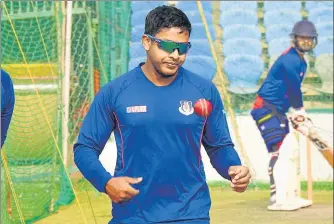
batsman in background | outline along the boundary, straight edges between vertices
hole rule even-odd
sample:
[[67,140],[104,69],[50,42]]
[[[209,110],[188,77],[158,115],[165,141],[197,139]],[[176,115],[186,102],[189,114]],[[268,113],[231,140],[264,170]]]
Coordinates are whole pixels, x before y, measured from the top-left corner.
[[11,78],[8,73],[1,69],[1,149],[6,139],[8,130],[10,124],[14,109],[15,99],[14,89],[13,84]]
[[[292,41],[292,46],[281,54],[281,55],[271,67],[267,76],[258,92],[251,114],[257,125],[262,137],[271,156],[268,169],[270,180],[270,198],[268,210],[295,210],[312,205],[312,201],[298,197],[293,191],[298,187],[290,185],[298,183],[289,183],[289,177],[290,173],[294,174],[297,178],[295,170],[289,166],[289,159],[291,159],[294,138],[293,133],[289,133],[289,121],[286,113],[291,109],[290,119],[300,124],[296,126],[297,130],[304,134],[307,132],[303,129],[310,125],[302,125],[303,122],[311,123],[303,106],[303,99],[301,87],[307,68],[307,64],[303,55],[312,50],[317,44],[317,32],[313,23],[309,21],[304,20],[296,23],[293,28],[291,35]],[[279,161],[278,159],[280,152],[287,154],[281,155]],[[275,168],[276,161],[278,162]]]
[[[191,46],[189,40],[191,32],[191,25],[186,15],[180,10],[171,6],[159,6],[148,13],[145,22],[145,33],[142,37],[142,43],[147,55],[146,62],[142,62],[135,68],[105,85],[97,94],[84,120],[77,142],[74,146],[74,160],[79,169],[96,189],[109,195],[112,201],[112,220],[108,223],[171,223],[206,224],[210,223],[209,211],[211,206],[211,201],[200,152],[201,144],[203,144],[210,158],[211,163],[221,176],[229,180],[234,191],[245,192],[250,178],[249,169],[243,166],[231,140],[222,102],[217,88],[209,81],[181,67]],[[117,159],[114,177],[107,172],[98,159],[113,130],[117,146]]]

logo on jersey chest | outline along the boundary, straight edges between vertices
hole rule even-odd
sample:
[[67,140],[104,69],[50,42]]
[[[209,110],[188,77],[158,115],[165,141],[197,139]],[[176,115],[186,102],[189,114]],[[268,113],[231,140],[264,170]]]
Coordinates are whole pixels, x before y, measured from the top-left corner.
[[179,112],[187,116],[192,114],[194,113],[194,109],[192,105],[192,102],[190,101],[183,101],[185,100],[181,101],[180,102]]
[[130,107],[126,107],[126,112],[129,113],[143,113],[147,112],[147,106],[132,106]]

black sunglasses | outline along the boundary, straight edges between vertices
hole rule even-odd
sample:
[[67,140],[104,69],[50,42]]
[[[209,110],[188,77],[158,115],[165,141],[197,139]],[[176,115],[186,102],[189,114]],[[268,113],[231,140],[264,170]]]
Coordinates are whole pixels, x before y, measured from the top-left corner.
[[163,50],[169,53],[172,53],[176,50],[174,49],[178,49],[179,54],[182,55],[188,52],[188,51],[191,47],[191,43],[189,42],[181,43],[172,41],[168,41],[162,40],[147,34],[144,34],[152,40],[158,43],[158,47]]

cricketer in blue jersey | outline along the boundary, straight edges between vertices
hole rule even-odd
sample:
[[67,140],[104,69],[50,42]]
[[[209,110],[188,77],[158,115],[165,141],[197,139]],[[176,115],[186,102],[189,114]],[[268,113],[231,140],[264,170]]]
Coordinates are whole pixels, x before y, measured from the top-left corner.
[[[145,23],[145,33],[142,38],[142,43],[147,55],[147,60],[125,74],[105,85],[97,94],[85,118],[78,137],[78,141],[74,146],[74,160],[79,169],[96,189],[109,195],[112,201],[112,220],[108,223],[169,223],[206,224],[210,222],[209,212],[211,201],[200,152],[201,144],[203,144],[213,166],[221,176],[231,181],[232,189],[240,193],[246,190],[250,177],[248,168],[243,166],[231,140],[222,102],[216,87],[209,81],[181,67],[191,46],[189,39],[191,31],[191,25],[186,15],[179,9],[169,6],[160,6],[148,13]],[[108,139],[114,131],[117,147],[117,159],[114,176],[107,172],[98,159]],[[205,99],[211,102],[213,108],[210,115],[202,117],[194,113],[194,104],[200,99]]]
[[289,183],[286,172],[278,168],[274,169],[280,153],[286,148],[291,151],[294,136],[289,133],[289,121],[286,114],[291,108],[292,114],[288,117],[298,123],[296,129],[305,135],[308,129],[312,123],[304,110],[301,86],[307,70],[307,64],[303,55],[311,50],[317,45],[317,32],[313,23],[305,20],[296,23],[293,28],[291,35],[292,39],[292,46],[281,54],[269,70],[267,76],[258,92],[251,114],[257,125],[262,137],[271,156],[268,169],[270,180],[270,198],[268,210],[295,210],[312,205],[312,201],[299,198],[294,192],[290,193],[288,189],[294,190],[297,186],[291,188],[287,187]]
[[6,139],[8,130],[11,120],[14,109],[15,99],[13,84],[11,79],[8,73],[1,69],[1,149]]

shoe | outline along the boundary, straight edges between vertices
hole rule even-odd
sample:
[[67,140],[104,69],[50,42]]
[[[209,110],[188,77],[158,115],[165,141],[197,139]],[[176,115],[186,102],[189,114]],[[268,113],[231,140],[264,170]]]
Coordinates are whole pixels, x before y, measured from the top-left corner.
[[294,203],[299,204],[300,208],[304,208],[309,207],[314,203],[310,200],[305,199],[298,197],[296,197],[295,200],[296,202]]
[[280,204],[274,203],[271,205],[267,206],[267,209],[270,211],[292,211],[299,210],[301,208],[299,203],[288,203]]

